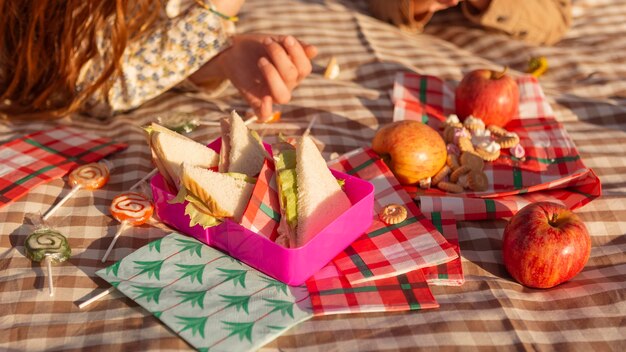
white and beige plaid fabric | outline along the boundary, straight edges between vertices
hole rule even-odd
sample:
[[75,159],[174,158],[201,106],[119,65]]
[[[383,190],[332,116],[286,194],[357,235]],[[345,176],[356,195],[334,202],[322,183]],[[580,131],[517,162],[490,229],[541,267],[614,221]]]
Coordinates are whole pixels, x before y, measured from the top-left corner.
[[[626,2],[619,0],[574,0],[574,25],[564,39],[553,47],[533,47],[475,27],[454,11],[436,15],[421,35],[408,34],[368,16],[366,1],[334,0],[248,0],[240,17],[239,30],[290,34],[319,47],[316,72],[295,91],[292,102],[282,108],[283,120],[272,126],[254,126],[272,142],[279,131],[287,135],[301,133],[314,116],[319,117],[311,133],[325,144],[324,156],[336,151],[340,154],[368,144],[378,127],[391,121],[393,109],[389,94],[397,71],[411,71],[457,80],[471,68],[508,66],[514,71],[523,71],[532,56],[547,56],[550,67],[540,82],[559,121],[563,122],[588,167],[593,168],[603,183],[604,195],[576,212],[585,220],[592,237],[592,255],[584,271],[570,282],[549,290],[531,290],[516,284],[507,274],[501,259],[501,238],[506,221],[458,222],[465,283],[462,287],[432,287],[440,309],[402,313],[341,315],[316,318],[297,326],[266,346],[262,350],[300,351],[437,350],[476,349],[492,350],[517,349],[602,351],[626,349],[626,157]],[[168,93],[132,112],[103,122],[78,116],[69,121],[17,123],[0,127],[2,141],[64,122],[129,144],[129,148],[108,158],[115,165],[109,184],[101,190],[80,192],[52,216],[57,228],[68,237],[74,253],[70,261],[54,267],[56,296],[48,298],[44,269],[23,257],[23,242],[33,228],[26,224],[25,214],[42,213],[69,191],[65,180],[56,180],[33,190],[20,200],[0,210],[0,350],[17,351],[58,350],[185,350],[191,348],[157,319],[130,300],[115,292],[80,312],[76,305],[95,291],[109,288],[94,272],[106,265],[99,262],[118,225],[109,215],[107,208],[115,194],[126,190],[152,169],[149,151],[140,126],[167,114],[190,113],[204,120],[216,120],[232,107],[245,111],[245,104],[231,87],[221,98],[213,100],[199,95]],[[109,260],[117,260],[166,233],[165,227],[145,225],[127,230],[119,240]],[[338,80],[328,81],[321,74],[330,56],[336,56],[342,70]],[[218,127],[203,126],[190,134],[192,138],[207,142],[218,136]]]

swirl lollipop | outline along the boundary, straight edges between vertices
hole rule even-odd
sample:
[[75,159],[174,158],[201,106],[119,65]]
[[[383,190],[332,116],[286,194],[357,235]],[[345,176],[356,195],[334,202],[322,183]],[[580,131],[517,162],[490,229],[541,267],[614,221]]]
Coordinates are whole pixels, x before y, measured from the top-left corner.
[[114,198],[110,207],[111,215],[117,220],[121,222],[121,225],[104,255],[101,262],[105,262],[118,238],[127,226],[138,226],[148,221],[153,213],[153,206],[150,200],[143,194],[134,192],[129,192],[120,194]]
[[68,243],[67,238],[60,233],[51,229],[46,228],[35,231],[26,238],[25,249],[26,257],[33,261],[40,262],[45,259],[47,267],[49,286],[49,295],[53,297],[53,285],[51,264],[52,262],[59,263],[69,259],[71,255],[71,249]]
[[47,220],[54,212],[70,198],[81,189],[92,190],[98,189],[104,186],[109,181],[109,170],[105,163],[90,163],[78,167],[71,172],[69,176],[69,183],[72,187],[72,190],[64,197],[52,208],[45,213],[42,220]]

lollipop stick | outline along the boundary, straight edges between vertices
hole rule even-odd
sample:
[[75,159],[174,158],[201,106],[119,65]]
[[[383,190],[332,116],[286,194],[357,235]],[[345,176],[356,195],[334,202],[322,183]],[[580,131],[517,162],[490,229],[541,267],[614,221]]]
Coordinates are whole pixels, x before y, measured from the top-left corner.
[[46,220],[60,207],[70,198],[82,188],[80,185],[76,185],[78,186],[73,187],[71,191],[57,203],[54,207],[50,209],[44,214],[43,219],[44,220]]
[[83,302],[78,305],[79,309],[82,309],[87,306],[105,296],[111,293],[115,290],[115,287],[111,286],[111,287],[95,296]]
[[199,121],[198,123],[199,125],[210,126],[220,126],[220,122],[212,121]]
[[308,136],[310,133],[312,128],[316,121],[318,116],[316,114],[311,120],[308,125],[304,132],[303,131],[303,136]]
[[[198,123],[199,125],[210,126],[221,126],[220,122],[212,121],[199,121]],[[244,123],[246,126],[257,121],[258,120],[258,116],[254,116],[244,121]]]
[[49,295],[50,297],[54,296],[54,290],[53,283],[52,270],[51,259],[48,257],[46,257],[47,272],[49,287]]
[[149,179],[157,173],[158,169],[156,168],[146,175],[132,186],[130,187],[130,191],[131,191],[139,186],[144,182]]
[[244,123],[246,126],[251,124],[257,121],[258,119],[258,117],[256,116],[254,116],[250,118],[245,121],[244,122]]
[[123,221],[117,232],[115,234],[112,240],[101,261],[104,263],[108,257],[118,238],[124,230],[128,224],[126,221]]

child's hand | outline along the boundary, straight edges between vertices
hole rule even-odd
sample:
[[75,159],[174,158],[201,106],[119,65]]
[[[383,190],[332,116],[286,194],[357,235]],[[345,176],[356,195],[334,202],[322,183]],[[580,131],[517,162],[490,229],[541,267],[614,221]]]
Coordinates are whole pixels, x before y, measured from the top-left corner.
[[290,36],[274,36],[258,34],[243,34],[234,37],[232,46],[227,49],[216,58],[207,64],[213,66],[210,71],[215,72],[216,67],[237,88],[255,111],[256,115],[263,121],[271,116],[273,103],[284,104],[290,101],[292,91],[299,83],[303,79],[311,73],[311,59],[317,55],[317,49],[313,46],[302,43]]

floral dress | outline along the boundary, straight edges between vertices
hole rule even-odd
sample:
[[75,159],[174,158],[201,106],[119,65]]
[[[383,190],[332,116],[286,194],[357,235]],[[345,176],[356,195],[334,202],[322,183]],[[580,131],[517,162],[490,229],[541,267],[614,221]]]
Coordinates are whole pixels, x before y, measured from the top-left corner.
[[[83,111],[99,117],[103,117],[135,108],[174,87],[179,85],[185,88],[196,88],[187,78],[230,44],[229,38],[234,32],[234,24],[211,11],[212,5],[205,1],[206,6],[193,0],[171,0],[167,4],[160,19],[154,24],[155,28],[136,40],[128,44],[121,60],[123,71],[121,76],[114,81],[110,90],[105,94],[100,93],[93,96],[83,107]],[[92,60],[82,68],[78,86],[80,90],[81,82],[92,82],[101,71],[108,56],[104,54]],[[211,91],[221,90],[225,83],[220,81],[207,84],[201,88]],[[99,45],[101,53],[106,53],[107,37],[104,33]]]

